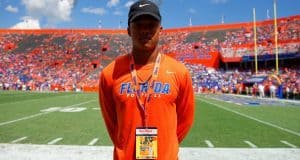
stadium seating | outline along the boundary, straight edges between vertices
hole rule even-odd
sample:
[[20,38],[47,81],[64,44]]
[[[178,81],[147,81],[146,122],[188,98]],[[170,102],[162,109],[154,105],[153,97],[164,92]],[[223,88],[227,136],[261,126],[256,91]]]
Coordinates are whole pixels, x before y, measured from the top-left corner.
[[[99,75],[103,67],[109,63],[115,58],[130,51],[131,41],[127,34],[126,30],[63,30],[16,30],[2,29],[0,32],[0,82],[3,89],[23,90],[46,91],[96,91]],[[183,28],[166,29],[161,36],[160,46],[163,53],[167,54],[186,64],[192,74],[194,84],[196,92],[200,86],[202,91],[213,92],[240,93],[238,88],[242,85],[242,81],[254,75],[251,70],[224,70],[220,69],[219,64],[220,59],[223,63],[232,62],[241,62],[243,59],[254,55],[254,40],[253,25],[251,21],[247,23],[229,24],[225,24],[210,26],[199,26]],[[300,15],[278,19],[278,50],[280,55],[300,54]],[[257,22],[257,34],[258,56],[275,55],[274,46],[274,26],[271,20]],[[280,68],[281,75],[280,76],[284,89],[288,88],[291,93],[299,94],[300,86],[299,71],[299,62],[297,66],[290,66],[287,68]],[[265,68],[259,72],[266,75],[273,73],[272,69]],[[262,82],[267,86],[272,83],[272,79]],[[245,92],[245,86],[243,86],[243,92]]]

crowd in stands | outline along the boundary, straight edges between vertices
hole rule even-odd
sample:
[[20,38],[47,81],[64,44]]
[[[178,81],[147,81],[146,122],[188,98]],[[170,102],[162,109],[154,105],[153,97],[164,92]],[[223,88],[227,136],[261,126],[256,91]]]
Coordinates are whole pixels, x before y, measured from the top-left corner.
[[[300,70],[299,66],[293,66],[290,68],[280,68],[280,74],[275,76],[273,69],[261,70],[255,77],[251,70],[248,71],[236,69],[237,70],[228,70],[226,71],[221,69],[209,68],[205,66],[201,65],[189,64],[185,64],[190,71],[192,76],[193,83],[194,89],[196,93],[223,93],[240,94],[263,98],[268,97],[272,98],[279,97],[290,99],[295,99],[299,96],[300,88]],[[248,79],[255,79],[256,77],[260,80],[250,83],[245,82]]]
[[[7,29],[7,33],[0,33],[0,88],[6,90],[10,89],[15,90],[53,91],[81,91],[96,90],[100,71],[105,66],[115,58],[130,51],[130,39],[127,34],[106,33],[92,34],[86,34],[83,32],[66,33],[60,32],[33,34],[11,32]],[[278,88],[279,84],[268,78],[261,83],[255,83],[247,86],[242,82],[253,75],[253,72],[245,70],[225,70],[218,68],[210,68],[204,65],[187,63],[186,60],[193,59],[209,59],[211,56],[210,52],[219,52],[222,57],[240,57],[254,54],[253,27],[240,25],[240,27],[231,29],[207,30],[194,31],[188,29],[177,31],[166,31],[162,33],[160,44],[162,52],[170,55],[186,64],[190,70],[193,77],[193,81],[196,92],[201,92],[220,93],[255,94],[263,85],[265,93],[262,97],[267,96],[274,97],[271,93],[274,89],[273,85]],[[279,20],[278,29],[279,54],[300,53],[300,15]],[[300,65],[280,69],[280,78],[285,95],[291,98],[300,91]],[[258,53],[262,55],[269,54],[274,54],[274,27],[272,23],[267,21],[257,26],[257,35]],[[269,75],[275,72],[270,69],[258,71],[263,75]]]
[[[226,31],[225,40],[221,44],[221,52],[224,57],[241,57],[247,55],[254,55],[254,34],[253,27],[247,26],[249,27],[243,27],[239,29],[236,29],[232,31]],[[278,47],[279,53],[294,53],[299,52],[300,48],[300,32],[299,34],[300,26],[300,17],[296,16],[297,17],[292,17],[284,19],[278,20],[277,30],[278,38],[278,43],[279,41]],[[274,27],[273,23],[271,21],[267,21],[263,23],[265,23],[257,27],[256,35],[257,43],[257,55],[271,54],[275,54],[275,50]]]

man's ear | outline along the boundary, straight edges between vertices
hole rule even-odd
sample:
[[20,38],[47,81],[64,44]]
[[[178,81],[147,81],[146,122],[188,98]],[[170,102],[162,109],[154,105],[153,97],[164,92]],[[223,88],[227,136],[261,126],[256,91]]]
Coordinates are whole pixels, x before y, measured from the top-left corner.
[[160,26],[160,32],[162,32],[163,28],[164,27]]
[[129,26],[127,28],[127,32],[130,37],[131,37],[131,32]]

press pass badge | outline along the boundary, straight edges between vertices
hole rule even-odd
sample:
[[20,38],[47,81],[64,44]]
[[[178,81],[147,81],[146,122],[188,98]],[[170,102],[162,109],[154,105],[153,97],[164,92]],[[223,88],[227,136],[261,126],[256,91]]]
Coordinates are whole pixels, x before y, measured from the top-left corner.
[[158,131],[157,128],[153,127],[149,127],[145,128],[146,127],[142,127],[140,128],[136,128],[136,159],[157,159],[158,152],[157,145],[157,135]]

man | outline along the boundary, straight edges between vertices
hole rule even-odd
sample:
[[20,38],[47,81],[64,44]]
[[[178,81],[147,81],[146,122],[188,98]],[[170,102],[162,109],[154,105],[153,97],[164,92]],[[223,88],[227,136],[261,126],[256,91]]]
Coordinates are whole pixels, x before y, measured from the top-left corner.
[[264,90],[264,85],[265,84],[261,83],[258,85],[259,94],[260,98],[264,98],[265,97]]
[[276,98],[276,87],[271,81],[271,84],[269,88],[270,92],[270,97],[272,98]]
[[[159,36],[162,30],[161,21],[161,16],[158,7],[153,2],[146,0],[142,0],[133,4],[130,8],[128,16],[128,34],[131,38],[132,42],[132,49],[131,53],[120,56],[103,70],[100,77],[99,86],[99,98],[102,114],[109,134],[114,146],[114,160],[147,159],[174,160],[178,159],[179,145],[187,134],[191,127],[194,119],[194,96],[191,79],[188,71],[184,65],[161,53],[158,46]],[[146,143],[145,140],[151,139],[151,143]]]

